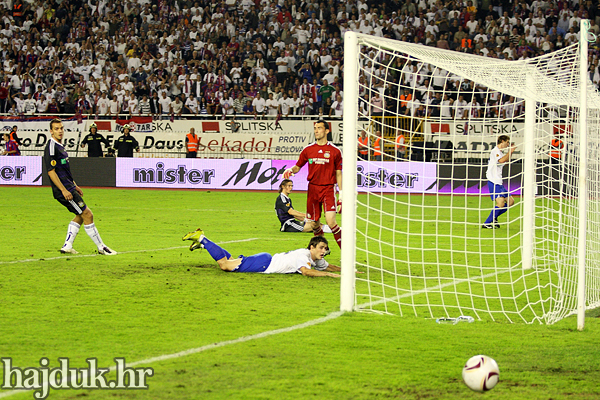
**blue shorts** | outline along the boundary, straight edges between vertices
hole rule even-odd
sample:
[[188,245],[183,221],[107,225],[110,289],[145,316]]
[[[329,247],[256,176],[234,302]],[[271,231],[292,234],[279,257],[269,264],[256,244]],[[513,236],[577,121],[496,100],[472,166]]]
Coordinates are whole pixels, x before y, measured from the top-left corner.
[[488,181],[488,188],[490,195],[491,199],[494,200],[499,197],[503,197],[505,198],[509,197],[509,194],[507,189],[502,185],[497,185],[490,181]]
[[269,253],[261,253],[246,257],[242,256],[242,261],[240,265],[232,272],[254,272],[261,273],[265,271],[268,267],[271,261],[272,257]]

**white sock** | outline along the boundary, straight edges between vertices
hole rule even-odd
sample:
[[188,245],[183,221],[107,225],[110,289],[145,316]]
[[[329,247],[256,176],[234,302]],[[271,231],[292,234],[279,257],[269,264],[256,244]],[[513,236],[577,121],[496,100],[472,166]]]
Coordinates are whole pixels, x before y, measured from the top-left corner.
[[80,229],[80,225],[73,221],[71,221],[68,226],[68,230],[67,234],[63,248],[72,248],[73,246],[74,241]]
[[102,249],[105,246],[96,228],[94,223],[87,225],[84,226],[86,232],[96,245],[97,245],[98,249]]

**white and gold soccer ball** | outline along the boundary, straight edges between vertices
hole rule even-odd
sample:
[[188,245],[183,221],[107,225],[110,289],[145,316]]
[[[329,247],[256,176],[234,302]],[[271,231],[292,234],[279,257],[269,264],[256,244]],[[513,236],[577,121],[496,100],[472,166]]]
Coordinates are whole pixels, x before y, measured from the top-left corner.
[[471,389],[478,392],[482,392],[490,390],[499,382],[499,369],[495,360],[485,355],[476,355],[468,360],[463,368],[462,375],[465,384]]

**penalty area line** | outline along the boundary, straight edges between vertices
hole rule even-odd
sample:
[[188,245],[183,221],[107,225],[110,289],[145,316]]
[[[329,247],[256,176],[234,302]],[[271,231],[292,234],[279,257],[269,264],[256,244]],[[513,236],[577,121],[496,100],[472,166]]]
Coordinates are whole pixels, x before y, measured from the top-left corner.
[[[83,254],[58,256],[54,257],[49,257],[28,259],[9,261],[0,261],[0,265],[13,264],[33,262],[42,261],[49,261],[61,259],[74,258],[97,257],[113,257],[111,256],[105,256],[98,253],[91,254]],[[117,256],[121,254],[129,254],[151,252],[165,251],[178,249],[189,248],[189,244],[185,246],[177,246],[165,248],[155,249],[146,249],[127,251],[122,251],[117,253]],[[222,244],[237,243],[259,240],[259,238],[248,238],[250,239],[245,239],[219,242],[218,244]]]
[[[183,357],[194,354],[230,345],[247,342],[279,334],[286,333],[320,324],[337,318],[345,313],[341,311],[337,311],[329,314],[324,317],[319,318],[295,325],[283,328],[267,331],[252,335],[240,337],[235,339],[214,343],[200,347],[190,349],[175,353],[158,356],[130,363],[127,363],[127,367],[134,367],[140,365],[144,365]],[[49,382],[44,380],[38,388],[13,390],[4,393],[0,393],[0,398],[5,398],[20,393],[32,390],[38,390],[42,388],[48,388]],[[118,366],[115,365],[108,368],[109,371],[115,371]]]

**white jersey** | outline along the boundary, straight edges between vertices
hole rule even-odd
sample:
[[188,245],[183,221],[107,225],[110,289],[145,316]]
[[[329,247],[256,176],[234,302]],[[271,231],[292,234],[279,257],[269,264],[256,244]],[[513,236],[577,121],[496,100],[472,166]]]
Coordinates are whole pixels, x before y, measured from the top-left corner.
[[299,249],[284,253],[278,253],[272,256],[272,259],[268,267],[263,273],[301,273],[300,268],[305,267],[310,269],[313,268],[319,270],[325,270],[329,264],[323,259],[315,261],[311,258],[310,250],[306,249]]
[[502,150],[496,146],[491,152],[490,156],[487,170],[486,175],[487,179],[496,185],[503,185],[502,169],[503,170],[504,163],[500,163],[499,161],[504,155]]

